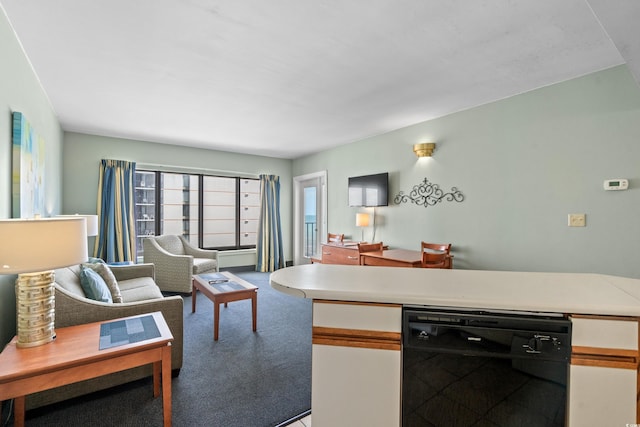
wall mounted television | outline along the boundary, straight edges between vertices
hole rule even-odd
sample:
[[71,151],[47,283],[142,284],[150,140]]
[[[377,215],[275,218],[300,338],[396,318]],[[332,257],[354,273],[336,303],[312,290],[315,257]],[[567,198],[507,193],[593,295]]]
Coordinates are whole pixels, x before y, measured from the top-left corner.
[[349,206],[356,207],[365,207],[388,206],[388,173],[379,173],[379,174],[351,177],[348,178],[348,198]]

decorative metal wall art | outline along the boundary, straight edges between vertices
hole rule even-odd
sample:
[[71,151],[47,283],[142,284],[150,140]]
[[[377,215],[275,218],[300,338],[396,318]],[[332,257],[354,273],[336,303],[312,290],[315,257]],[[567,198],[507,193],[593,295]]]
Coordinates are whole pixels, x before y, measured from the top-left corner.
[[401,190],[394,198],[394,203],[399,204],[409,202],[426,207],[435,205],[443,201],[443,200],[461,202],[464,200],[464,195],[456,187],[452,187],[450,192],[445,193],[439,186],[440,185],[429,182],[427,178],[424,178],[423,182],[414,186],[410,193],[406,194]]

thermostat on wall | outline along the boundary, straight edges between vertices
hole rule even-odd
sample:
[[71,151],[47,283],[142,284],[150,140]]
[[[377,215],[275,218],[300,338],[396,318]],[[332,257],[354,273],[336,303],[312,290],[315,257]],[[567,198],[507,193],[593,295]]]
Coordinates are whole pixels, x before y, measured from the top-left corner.
[[607,190],[627,190],[628,188],[628,180],[626,179],[611,179],[609,180],[605,180],[604,183],[604,189]]

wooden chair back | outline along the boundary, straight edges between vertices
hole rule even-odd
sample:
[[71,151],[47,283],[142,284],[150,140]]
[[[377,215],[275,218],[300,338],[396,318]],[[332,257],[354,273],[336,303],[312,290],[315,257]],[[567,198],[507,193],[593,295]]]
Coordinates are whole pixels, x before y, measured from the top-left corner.
[[381,242],[377,243],[358,243],[358,249],[359,253],[366,252],[371,252],[382,251],[383,249],[383,244],[384,243]]
[[447,244],[432,243],[421,241],[421,251],[423,254],[426,253],[437,254],[441,252],[446,254],[446,260],[445,267],[438,267],[443,268],[452,269],[452,256],[450,255],[451,247],[451,243]]
[[422,268],[438,268],[445,269],[450,267],[447,267],[447,262],[449,259],[449,255],[445,252],[437,252],[439,253],[432,252],[428,252],[422,251]]
[[430,243],[422,241],[421,244],[421,248],[424,253],[425,249],[429,249],[435,251],[440,251],[445,252],[449,255],[451,248],[451,244],[446,244]]
[[340,234],[328,233],[328,237],[327,239],[328,243],[342,243],[344,240],[344,234]]
[[[381,242],[377,243],[358,243],[358,250],[359,254],[363,253],[364,252],[382,252],[383,250],[383,244],[384,243]],[[363,258],[361,255],[359,258],[359,264],[363,266]]]
[[[384,246],[381,241],[377,243],[358,243],[358,253],[360,254],[363,252],[382,252],[382,250]],[[364,265],[362,262],[362,257],[360,257],[360,265]]]

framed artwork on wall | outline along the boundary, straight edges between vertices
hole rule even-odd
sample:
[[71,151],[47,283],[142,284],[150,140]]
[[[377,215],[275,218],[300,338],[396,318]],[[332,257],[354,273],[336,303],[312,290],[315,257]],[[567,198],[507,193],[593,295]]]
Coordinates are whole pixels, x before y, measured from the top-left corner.
[[44,154],[45,144],[43,139],[35,130],[22,113],[13,111],[12,116],[13,129],[12,136],[12,217],[17,218],[31,218],[39,215],[44,216],[45,212],[45,197],[44,178],[45,158]]

